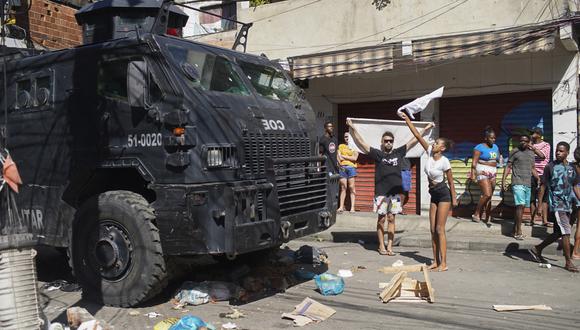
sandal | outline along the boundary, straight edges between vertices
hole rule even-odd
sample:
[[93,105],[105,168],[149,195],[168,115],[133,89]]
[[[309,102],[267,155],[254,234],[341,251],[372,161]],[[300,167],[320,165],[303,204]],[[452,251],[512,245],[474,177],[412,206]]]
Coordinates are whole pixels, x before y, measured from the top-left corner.
[[523,241],[525,239],[525,235],[521,234],[519,235],[515,235],[513,236],[516,240],[521,241]]
[[394,251],[388,250],[386,252],[387,254],[385,255],[390,256],[394,256],[397,254],[393,252]]
[[388,251],[387,250],[377,249],[378,253],[381,255],[388,255]]
[[539,263],[547,263],[546,259],[544,259],[542,255],[539,253],[535,247],[533,247],[529,249],[528,250],[533,260]]
[[471,219],[473,222],[480,223],[481,221],[481,219],[480,218],[475,215],[477,214],[473,214],[471,217]]

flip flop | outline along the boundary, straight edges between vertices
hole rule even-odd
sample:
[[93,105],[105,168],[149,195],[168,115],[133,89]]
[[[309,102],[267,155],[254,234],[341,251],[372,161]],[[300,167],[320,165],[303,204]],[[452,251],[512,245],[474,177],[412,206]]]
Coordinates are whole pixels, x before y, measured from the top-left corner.
[[528,249],[528,251],[530,254],[533,260],[539,263],[547,263],[545,259],[536,251],[535,247],[531,247],[533,248]]
[[386,252],[388,253],[385,255],[390,256],[394,256],[397,254],[392,251],[387,250]]
[[439,272],[443,272],[448,271],[449,268],[447,267],[443,268],[439,268],[438,271]]
[[572,255],[571,259],[574,260],[580,260],[580,256]]
[[472,221],[477,223],[481,223],[481,219],[479,218],[474,214],[471,217],[471,219]]
[[378,253],[381,255],[388,255],[388,251],[386,250],[377,249]]
[[522,235],[515,235],[513,236],[516,240],[521,241],[523,241],[525,239],[525,235],[521,234]]

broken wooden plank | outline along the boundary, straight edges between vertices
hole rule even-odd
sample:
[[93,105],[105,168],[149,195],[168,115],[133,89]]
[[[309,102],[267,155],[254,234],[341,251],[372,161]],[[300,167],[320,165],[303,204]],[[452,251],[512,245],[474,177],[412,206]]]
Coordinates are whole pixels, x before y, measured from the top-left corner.
[[387,302],[395,297],[397,292],[400,290],[401,285],[403,281],[406,277],[408,272],[402,271],[393,276],[393,277],[389,283],[382,292],[381,292],[379,296],[380,298],[384,303]]
[[499,312],[510,311],[514,311],[533,310],[546,311],[550,311],[553,309],[549,306],[545,305],[493,305],[493,309]]
[[396,297],[396,298],[389,301],[389,303],[395,302],[408,303],[425,303],[428,301],[424,298],[420,297]]
[[397,267],[383,267],[379,269],[380,272],[387,273],[397,273],[402,271],[409,272],[420,272],[425,267],[426,269],[426,264],[418,264],[414,265],[409,265]]
[[428,295],[429,302],[433,303],[435,302],[434,291],[433,287],[432,287],[429,275],[429,271],[425,264],[425,267],[422,268],[426,285],[429,297]]

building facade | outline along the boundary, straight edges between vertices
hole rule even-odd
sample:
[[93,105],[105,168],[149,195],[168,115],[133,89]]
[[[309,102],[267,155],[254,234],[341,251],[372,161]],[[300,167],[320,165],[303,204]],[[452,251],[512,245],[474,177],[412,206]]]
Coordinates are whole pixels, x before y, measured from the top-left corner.
[[[337,124],[339,137],[345,129],[345,117],[395,119],[398,106],[445,85],[445,97],[433,103],[421,115],[421,120],[437,122],[437,134],[454,140],[456,147],[448,156],[452,162],[461,206],[454,211],[456,215],[470,215],[479,197],[479,187],[467,178],[474,146],[482,141],[484,127],[490,124],[496,131],[501,154],[505,162],[518,135],[535,126],[543,127],[546,140],[553,145],[561,141],[569,142],[575,149],[578,138],[578,79],[579,61],[576,30],[578,19],[576,1],[556,0],[503,1],[499,0],[393,0],[380,2],[352,0],[289,0],[252,8],[238,4],[237,16],[240,21],[253,23],[248,39],[248,52],[267,55],[271,59],[288,60],[290,70],[305,88],[307,97],[315,109],[322,134],[322,122],[329,120]],[[419,214],[429,208],[427,180],[422,169],[426,159],[413,159],[414,189],[406,211]],[[357,210],[370,210],[373,188],[373,164],[362,156],[357,188],[358,195]],[[509,193],[502,197],[496,187],[493,205],[496,215],[512,216],[514,200]]]

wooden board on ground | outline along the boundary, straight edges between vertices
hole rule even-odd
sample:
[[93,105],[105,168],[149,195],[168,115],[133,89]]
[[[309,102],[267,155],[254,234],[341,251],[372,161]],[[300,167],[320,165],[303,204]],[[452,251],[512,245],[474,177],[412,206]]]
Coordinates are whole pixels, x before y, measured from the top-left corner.
[[533,310],[546,311],[550,311],[553,309],[549,306],[545,305],[493,305],[493,309],[499,312],[508,311],[514,311]]
[[433,287],[432,287],[429,275],[429,271],[425,265],[422,270],[423,270],[424,277],[428,292],[428,296],[429,302],[433,303],[435,302],[434,291]]
[[401,289],[401,285],[407,275],[407,272],[404,271],[397,273],[379,295],[380,299],[384,302],[387,302],[395,297],[400,293]]
[[387,273],[397,273],[403,271],[410,273],[411,272],[421,272],[425,267],[426,269],[426,264],[418,264],[416,265],[412,265],[396,267],[383,267],[379,269],[380,272]]
[[[389,283],[379,283],[379,287],[382,291],[379,296],[384,303],[391,301],[402,302],[422,302],[427,301],[431,303],[435,303],[434,292],[430,279],[428,267],[424,264],[420,264],[418,265],[414,265],[398,267],[385,267],[379,270],[386,273],[391,273],[394,269],[398,270]],[[408,277],[407,276],[407,272],[422,272],[425,280],[424,282]]]

